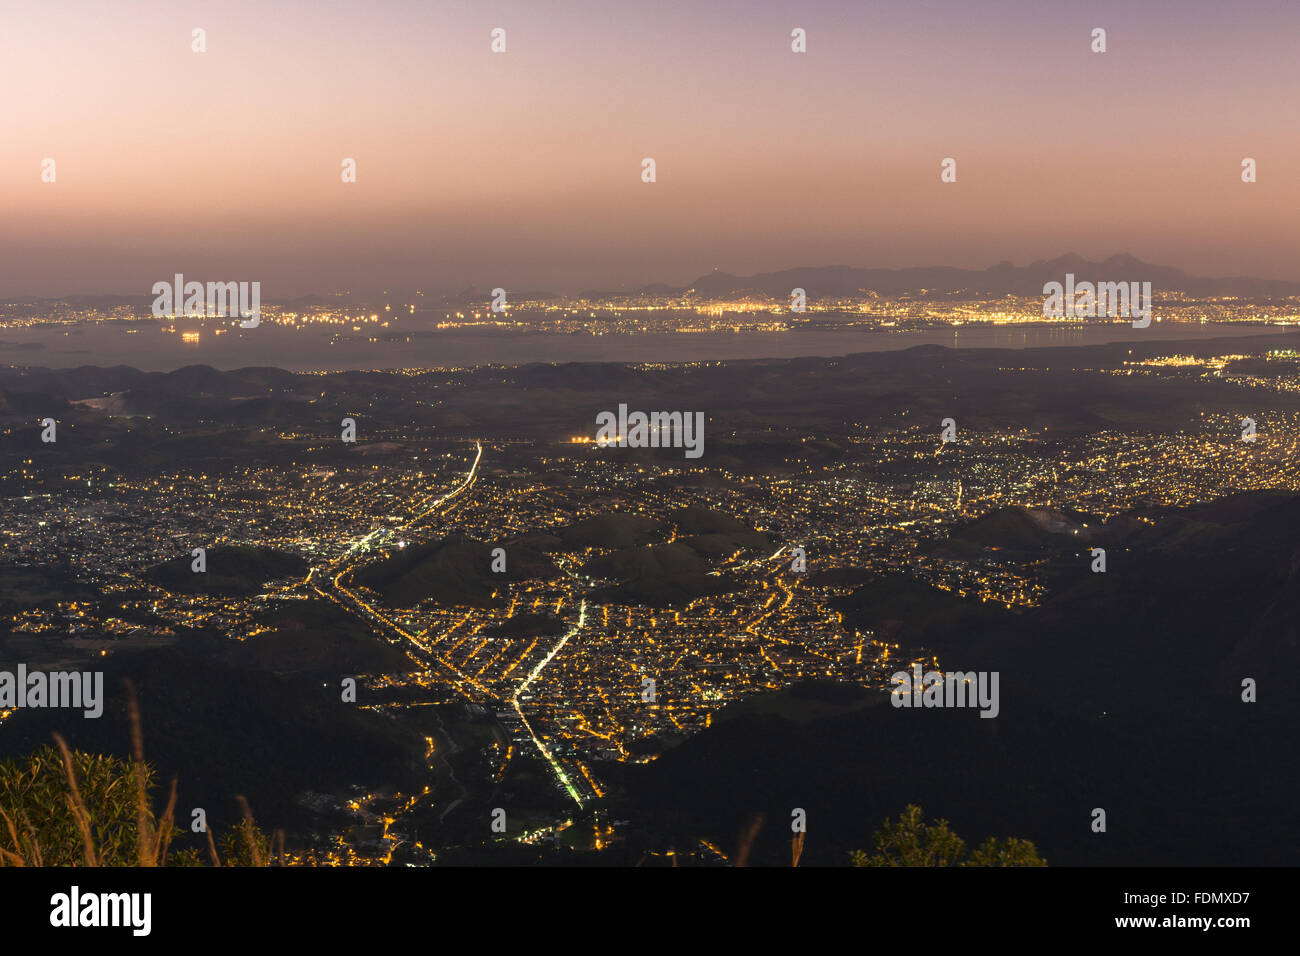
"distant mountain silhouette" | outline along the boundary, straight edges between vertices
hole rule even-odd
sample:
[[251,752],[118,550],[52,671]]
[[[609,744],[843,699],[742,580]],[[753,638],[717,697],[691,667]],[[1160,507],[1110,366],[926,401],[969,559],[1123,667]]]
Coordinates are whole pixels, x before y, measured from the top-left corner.
[[149,384],[159,392],[197,396],[228,397],[257,394],[276,387],[291,388],[298,382],[295,376],[280,369],[267,367],[248,367],[229,372],[223,372],[206,365],[190,365],[165,374]]
[[276,389],[291,390],[302,381],[292,373],[273,367],[248,367],[223,372],[207,365],[188,365],[169,372],[143,372],[131,367],[119,365],[111,367],[84,366],[73,369],[32,368],[9,373],[5,383],[7,390],[60,394],[71,400],[101,397],[116,392],[128,392],[135,402],[142,405],[141,411],[154,411],[151,402],[161,410],[176,396],[225,399],[266,394]]
[[[982,298],[1009,295],[1041,295],[1044,282],[1061,281],[1071,271],[1078,281],[1150,281],[1154,292],[1178,291],[1193,296],[1235,296],[1251,298],[1300,295],[1300,281],[1241,276],[1211,277],[1193,276],[1175,267],[1151,264],[1125,252],[1092,261],[1071,251],[1054,258],[1036,260],[1022,267],[1005,260],[982,270],[936,265],[888,269],[844,265],[802,266],[741,276],[715,269],[685,285],[651,281],[637,284],[631,292],[592,287],[577,293],[576,298],[598,300],[630,295],[677,295],[707,299],[742,294],[766,295],[785,300],[793,288],[804,288],[810,298],[866,295]],[[130,306],[148,315],[154,298],[150,295],[74,294],[51,298],[17,297],[10,301],[34,304],[63,302],[80,308],[111,309]],[[368,297],[308,294],[285,300],[264,295],[262,302],[301,310],[343,302],[382,301],[402,297],[402,293]],[[428,300],[442,305],[484,308],[493,300],[491,290],[470,285]],[[567,298],[554,292],[544,290],[508,289],[507,304]]]

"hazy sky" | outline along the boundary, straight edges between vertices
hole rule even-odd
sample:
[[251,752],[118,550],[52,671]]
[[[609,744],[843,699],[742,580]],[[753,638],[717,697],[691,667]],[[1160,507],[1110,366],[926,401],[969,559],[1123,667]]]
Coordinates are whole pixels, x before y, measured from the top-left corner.
[[[1055,2],[588,0],[424,2],[420,0],[199,2],[7,0],[0,11],[0,294],[138,293],[179,271],[196,280],[261,280],[264,298],[385,286],[569,290],[688,280],[715,267],[741,274],[804,264],[987,266],[1075,252],[1099,258],[1121,251],[1202,274],[1300,278],[1300,57],[1300,2]],[[1092,27],[1107,29],[1108,53],[1090,53]],[[490,53],[490,30],[506,28],[508,52]],[[1241,159],[1258,160],[1258,183],[1241,183]],[[357,159],[358,183],[339,181],[343,157]],[[957,183],[939,182],[942,158],[957,159]],[[808,53],[790,52],[792,28],[807,30]],[[641,183],[641,158],[656,159],[658,182]],[[43,158],[56,159],[57,183],[40,182]],[[191,52],[192,28],[206,29],[207,53]]]

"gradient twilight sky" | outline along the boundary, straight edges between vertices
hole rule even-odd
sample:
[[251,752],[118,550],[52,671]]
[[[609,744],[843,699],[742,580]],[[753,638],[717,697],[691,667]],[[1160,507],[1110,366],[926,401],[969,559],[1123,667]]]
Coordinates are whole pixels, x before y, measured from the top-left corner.
[[[158,279],[261,280],[264,298],[392,286],[444,291],[474,286],[565,291],[687,281],[715,267],[740,274],[807,264],[987,266],[1006,258],[1021,264],[1071,251],[1099,259],[1121,251],[1204,275],[1247,274],[1300,280],[1300,56],[1300,2],[1024,1],[713,0],[462,0],[256,0],[252,2],[7,0],[0,7],[0,294],[52,296],[84,291],[145,294]],[[1259,182],[1242,184],[1239,166],[1246,155],[1258,160]],[[940,159],[957,159],[958,183],[939,182]],[[491,54],[489,30],[507,29],[508,53]],[[1108,53],[1090,53],[1090,31],[1107,28]],[[358,183],[340,183],[342,158],[358,160]],[[807,29],[808,53],[790,52],[792,28]],[[207,29],[207,53],[191,53],[191,28]],[[641,183],[640,161],[656,158],[658,182]],[[57,183],[40,182],[42,158],[57,160]]]

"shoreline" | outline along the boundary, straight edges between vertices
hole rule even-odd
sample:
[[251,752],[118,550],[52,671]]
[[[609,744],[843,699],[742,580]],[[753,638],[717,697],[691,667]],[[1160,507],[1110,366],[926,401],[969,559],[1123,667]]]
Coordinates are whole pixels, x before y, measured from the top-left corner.
[[74,329],[12,329],[0,334],[0,367],[16,370],[127,366],[147,372],[165,372],[201,364],[225,371],[251,367],[275,367],[298,373],[325,373],[354,370],[397,371],[583,363],[679,365],[816,358],[833,359],[857,354],[899,351],[921,346],[937,346],[957,350],[1024,350],[1174,342],[1246,341],[1261,338],[1294,339],[1300,346],[1300,327],[1259,323],[1164,323],[1138,330],[1126,324],[1081,325],[1077,323],[978,325],[909,331],[806,329],[784,332],[660,332],[604,334],[482,331],[427,332],[395,339],[337,339],[338,334],[267,326],[255,330],[199,330],[198,341],[183,341],[175,333],[140,331],[98,323]]

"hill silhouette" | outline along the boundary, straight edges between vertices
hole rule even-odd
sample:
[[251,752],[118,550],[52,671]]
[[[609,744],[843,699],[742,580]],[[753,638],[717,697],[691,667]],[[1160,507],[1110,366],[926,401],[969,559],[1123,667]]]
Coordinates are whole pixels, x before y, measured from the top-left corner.
[[993,511],[954,530],[947,541],[950,546],[964,545],[1013,551],[1034,551],[1072,547],[1077,548],[1094,537],[1101,520],[1075,516],[1058,510],[1041,508],[1030,509],[1016,506]]
[[843,613],[845,624],[863,631],[872,631],[878,640],[934,649],[959,648],[977,635],[997,635],[1013,616],[1000,605],[987,603],[936,587],[903,572],[874,576],[847,595],[832,599],[829,606]]
[[566,546],[572,549],[588,547],[597,548],[628,548],[643,544],[653,539],[661,524],[657,519],[641,515],[618,512],[611,512],[597,515],[574,522],[564,529],[559,536]]
[[[392,551],[387,557],[358,570],[353,575],[354,582],[378,592],[388,604],[397,607],[412,607],[424,600],[451,606],[493,607],[500,603],[505,583],[537,577],[549,577],[559,573],[553,563],[536,543],[519,540],[498,545],[479,542],[465,536],[452,536],[423,544]],[[492,572],[492,550],[499,546],[506,550],[506,572]]]
[[172,593],[210,594],[226,596],[246,596],[259,593],[268,581],[304,575],[308,569],[307,563],[297,555],[271,548],[239,546],[219,546],[206,550],[206,572],[192,571],[193,558],[187,553],[151,569],[143,577]]
[[[767,548],[770,544],[768,536],[750,529],[730,515],[695,506],[675,510],[663,522],[631,515],[609,515],[584,521],[579,540],[613,542],[613,550],[594,556],[583,565],[583,573],[592,578],[609,580],[616,583],[596,590],[590,596],[595,603],[633,604],[658,607],[682,605],[700,597],[726,593],[737,586],[733,577],[713,570],[722,559]],[[652,544],[636,544],[672,533],[673,540]]]

